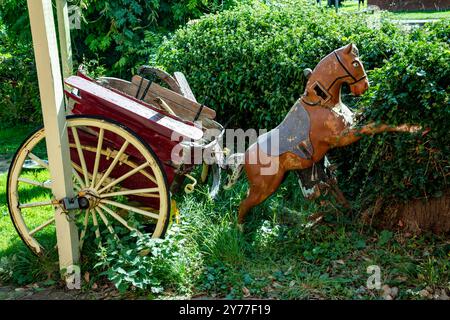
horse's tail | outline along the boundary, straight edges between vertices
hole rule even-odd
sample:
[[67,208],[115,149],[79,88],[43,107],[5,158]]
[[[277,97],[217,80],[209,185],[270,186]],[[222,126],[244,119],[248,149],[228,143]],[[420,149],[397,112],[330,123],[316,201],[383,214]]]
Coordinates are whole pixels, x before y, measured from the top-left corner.
[[229,156],[226,161],[227,163],[228,168],[231,169],[231,173],[228,174],[227,179],[227,183],[223,188],[223,189],[228,190],[235,184],[241,175],[243,170],[245,159],[245,154],[243,153],[236,153]]

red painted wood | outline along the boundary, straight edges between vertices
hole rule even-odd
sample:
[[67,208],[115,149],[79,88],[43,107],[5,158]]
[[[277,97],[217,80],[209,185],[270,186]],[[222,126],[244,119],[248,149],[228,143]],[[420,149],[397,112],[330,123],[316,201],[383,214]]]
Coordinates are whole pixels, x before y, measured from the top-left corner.
[[[116,90],[111,90],[101,86],[80,72],[78,76],[73,76],[66,79],[65,83],[79,90],[78,97],[66,90],[66,95],[76,101],[71,113],[79,115],[96,115],[117,121],[134,132],[150,146],[163,164],[164,170],[167,176],[169,186],[173,183],[176,173],[174,167],[170,165],[172,148],[177,145],[179,141],[172,141],[171,137],[174,132],[180,137],[188,137],[196,140],[202,138],[203,132],[191,122],[169,115],[142,101],[123,94]],[[141,188],[148,187],[148,180],[138,173],[131,179],[126,179],[123,185],[128,188]],[[81,144],[96,147],[96,138],[80,134]],[[134,157],[138,163],[143,160],[135,149],[129,146],[125,152]],[[113,170],[111,177],[118,177],[128,170],[132,169],[124,167]],[[123,142],[117,137],[109,137],[114,147],[117,151]],[[87,155],[87,164],[90,170],[93,168],[93,162],[92,155]],[[142,202],[153,207],[156,205],[154,199],[144,199]],[[79,164],[77,153],[71,150],[72,159]],[[102,170],[106,170],[108,162],[104,161],[100,166]]]

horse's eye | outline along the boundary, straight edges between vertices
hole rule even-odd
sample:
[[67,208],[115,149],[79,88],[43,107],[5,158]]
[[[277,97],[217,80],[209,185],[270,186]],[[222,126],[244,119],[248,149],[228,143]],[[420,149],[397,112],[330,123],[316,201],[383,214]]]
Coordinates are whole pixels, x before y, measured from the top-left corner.
[[360,66],[358,62],[353,62],[353,67],[355,67],[356,68]]

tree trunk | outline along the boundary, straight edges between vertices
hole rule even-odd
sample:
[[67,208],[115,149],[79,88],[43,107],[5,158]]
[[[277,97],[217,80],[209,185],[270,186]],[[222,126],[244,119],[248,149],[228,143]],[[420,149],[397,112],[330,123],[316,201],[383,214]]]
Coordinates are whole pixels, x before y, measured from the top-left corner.
[[438,198],[418,199],[411,200],[405,203],[391,204],[385,205],[380,198],[373,207],[368,209],[363,213],[362,218],[365,223],[381,228],[395,230],[400,230],[406,233],[418,234],[429,231],[438,234],[450,233],[450,190],[447,190],[444,195]]

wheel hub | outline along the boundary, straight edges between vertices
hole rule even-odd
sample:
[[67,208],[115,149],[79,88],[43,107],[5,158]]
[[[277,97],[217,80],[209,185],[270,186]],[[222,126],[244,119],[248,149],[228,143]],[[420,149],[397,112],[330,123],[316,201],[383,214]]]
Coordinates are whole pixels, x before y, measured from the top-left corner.
[[80,190],[78,193],[78,203],[80,208],[83,209],[90,209],[94,208],[98,205],[100,198],[96,191],[92,189],[88,189]]
[[82,209],[88,209],[90,207],[90,203],[87,197],[79,197],[78,200],[79,207]]

